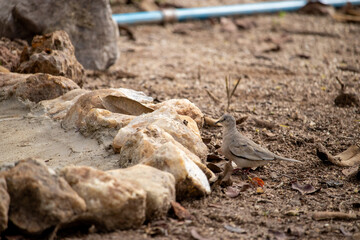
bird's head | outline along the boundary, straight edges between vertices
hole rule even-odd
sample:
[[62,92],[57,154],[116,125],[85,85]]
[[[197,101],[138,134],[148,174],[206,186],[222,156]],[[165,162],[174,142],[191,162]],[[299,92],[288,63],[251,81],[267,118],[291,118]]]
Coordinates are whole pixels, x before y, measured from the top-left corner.
[[215,124],[219,124],[218,123],[222,125],[223,127],[227,128],[232,127],[236,125],[236,121],[234,117],[229,114],[225,114],[216,122],[215,123]]

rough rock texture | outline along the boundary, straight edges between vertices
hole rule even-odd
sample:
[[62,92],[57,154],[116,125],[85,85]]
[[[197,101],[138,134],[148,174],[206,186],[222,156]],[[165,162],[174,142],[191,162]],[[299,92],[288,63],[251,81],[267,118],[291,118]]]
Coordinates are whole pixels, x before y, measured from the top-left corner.
[[[120,129],[114,140],[114,148],[120,151],[120,166],[126,167],[141,163],[166,171],[174,175],[176,182],[176,188],[177,198],[183,198],[187,196],[201,196],[210,192],[210,188],[207,178],[213,177],[212,172],[204,165],[196,154],[201,153],[203,144],[201,138],[195,134],[185,125],[174,111],[172,112],[166,109],[159,109],[150,114],[142,115],[136,118],[125,127]],[[207,150],[205,145],[205,152]],[[183,142],[186,146],[182,145]],[[192,151],[187,148],[188,146]]]
[[80,87],[71,80],[64,77],[56,76],[51,76],[53,75],[38,73],[40,74],[28,74],[6,73],[0,73],[0,100],[4,100],[14,95],[23,99],[26,100],[26,99],[37,103],[42,100],[56,98],[73,89],[77,89]]
[[151,105],[152,109],[157,109],[165,107],[173,109],[180,115],[183,115],[191,117],[197,124],[199,129],[201,129],[204,123],[204,115],[198,107],[187,99],[171,99],[160,103]]
[[140,186],[146,191],[146,219],[150,220],[158,218],[165,216],[169,209],[171,205],[171,201],[175,201],[175,180],[172,174],[162,171],[152,167],[141,164],[139,164],[132,167],[107,171],[107,172],[115,177],[120,181],[127,181],[136,182]]
[[44,110],[45,113],[53,119],[56,120],[60,120],[64,119],[68,111],[74,104],[78,99],[78,98],[84,94],[89,92],[88,90],[82,89],[74,89],[57,98],[49,100],[44,100],[40,102],[39,101],[38,108],[40,110]]
[[28,45],[26,41],[18,39],[16,39],[12,41],[9,39],[3,37],[1,38],[0,39],[0,66],[2,66],[6,68],[10,71],[15,71],[20,64],[20,56],[22,52],[24,47]]
[[175,112],[172,108],[168,107],[163,107],[153,112],[148,114],[142,115],[134,119],[126,128],[122,128],[114,140],[114,149],[120,149],[125,143],[126,136],[130,136],[134,134],[140,130],[138,129],[146,129],[150,125],[154,125],[158,126],[162,129],[167,133],[171,135],[174,139],[200,158],[204,162],[207,156],[208,150],[206,146],[202,141],[199,130],[198,129],[191,118],[183,118]]
[[7,191],[7,185],[4,176],[3,177],[0,173],[0,233],[7,228],[8,222],[8,213],[10,201],[10,197]]
[[92,0],[94,1],[82,0],[75,1],[69,0],[60,1],[52,0],[30,0],[26,1],[18,0],[2,1],[0,9],[0,36],[4,36],[12,39],[17,38],[25,39],[31,41],[32,37],[39,34],[43,34],[59,30],[63,30],[67,32],[76,49],[76,57],[85,68],[94,69],[105,69],[112,65],[116,60],[118,55],[117,42],[118,30],[116,25],[112,19],[110,6],[108,0]]
[[56,76],[64,76],[74,81],[80,86],[82,86],[84,77],[84,68],[77,60],[75,56],[74,48],[67,33],[63,31],[55,31],[55,32],[41,36],[35,36],[32,42],[30,50],[26,47],[25,47],[20,60],[20,65],[17,69],[17,72],[22,73],[47,73]]
[[33,234],[37,234],[52,226],[62,223],[70,222],[74,217],[87,209],[85,203],[63,178],[56,176],[54,172],[43,164],[37,161],[30,159],[18,161],[15,167],[5,173],[7,183],[8,191],[11,201],[10,205],[9,218],[14,225],[27,232]]
[[146,192],[139,186],[133,183],[126,181],[119,181],[113,176],[102,171],[87,167],[80,167],[71,166],[63,168],[60,173],[79,195],[86,201],[87,211],[81,215],[78,219],[93,222],[101,228],[109,230],[135,228],[139,226],[145,221],[145,216]]
[[172,142],[167,142],[154,151],[151,157],[141,162],[142,163],[156,168],[170,173],[174,175],[176,182],[176,196],[178,200],[181,200],[190,197],[200,197],[210,193],[210,186],[207,178],[203,171],[199,167],[186,153],[179,148]]
[[[63,126],[68,129],[72,128],[76,128],[84,131],[85,132],[91,131],[91,129],[87,129],[87,126],[92,125],[98,124],[96,123],[91,123],[91,121],[96,119],[100,120],[100,124],[109,126],[119,128],[127,124],[132,117],[129,115],[125,116],[121,111],[107,101],[106,102],[106,98],[110,96],[115,97],[124,97],[127,99],[133,97],[128,94],[128,89],[109,89],[95,90],[82,95],[68,111],[63,121]],[[142,99],[140,95],[133,94],[137,99],[145,101],[146,98],[143,97]],[[109,110],[108,108],[112,109],[113,115],[109,111],[93,110],[96,109],[102,109]]]

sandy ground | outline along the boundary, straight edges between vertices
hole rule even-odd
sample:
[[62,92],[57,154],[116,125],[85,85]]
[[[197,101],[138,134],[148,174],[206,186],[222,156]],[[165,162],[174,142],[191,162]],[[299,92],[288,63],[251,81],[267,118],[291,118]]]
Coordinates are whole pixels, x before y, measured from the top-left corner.
[[1,154],[0,165],[15,162],[19,160],[31,157],[43,161],[49,166],[55,168],[60,168],[69,165],[83,165],[92,166],[104,170],[112,169],[117,167],[117,156],[112,154],[106,150],[104,146],[98,144],[97,140],[83,137],[80,133],[73,131],[67,131],[63,130],[58,122],[54,122],[50,118],[33,113],[29,105],[13,99],[0,102],[0,125],[1,139],[0,150]]

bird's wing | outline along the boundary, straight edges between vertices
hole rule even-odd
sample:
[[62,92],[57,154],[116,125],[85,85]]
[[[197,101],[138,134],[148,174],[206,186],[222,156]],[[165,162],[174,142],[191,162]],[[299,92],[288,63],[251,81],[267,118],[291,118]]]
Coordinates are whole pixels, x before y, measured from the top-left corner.
[[237,141],[239,142],[234,142],[230,143],[229,147],[230,153],[237,157],[246,159],[251,160],[262,160],[260,161],[269,160],[274,160],[275,158],[274,154],[267,150],[259,146],[252,142],[241,142]]

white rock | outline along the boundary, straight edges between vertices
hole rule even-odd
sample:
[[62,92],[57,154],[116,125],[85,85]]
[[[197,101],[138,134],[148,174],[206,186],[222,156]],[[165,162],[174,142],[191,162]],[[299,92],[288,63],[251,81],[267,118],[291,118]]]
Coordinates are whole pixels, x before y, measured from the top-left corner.
[[[207,173],[208,177],[212,177],[212,174],[196,155],[174,139],[169,133],[157,125],[144,122],[138,123],[135,118],[131,123],[121,129],[114,140],[114,148],[120,149],[120,159],[119,163],[121,167],[126,167],[141,163],[166,171],[174,175],[176,182],[176,188],[177,198],[183,198],[186,196],[199,196],[204,195],[210,192],[209,184],[206,176],[203,172]],[[144,115],[137,118],[146,117]],[[196,139],[195,134],[193,139]]]
[[146,219],[150,220],[163,217],[168,211],[171,206],[171,201],[176,201],[175,194],[175,179],[173,175],[169,173],[162,171],[152,167],[141,164],[134,165],[136,166],[123,169],[119,169],[107,171],[107,172],[115,177],[120,181],[129,181],[134,182],[143,188],[146,192]]
[[203,128],[202,127],[204,123],[204,116],[200,109],[194,104],[187,99],[171,99],[161,103],[148,105],[154,109],[166,108],[175,110],[179,115],[183,115],[191,117],[197,124],[199,128]]
[[94,222],[100,229],[109,230],[134,228],[139,226],[145,221],[146,192],[139,186],[129,181],[120,181],[113,176],[105,172],[89,167],[82,167],[68,166],[61,170],[60,175],[62,175],[70,185],[86,202],[87,211],[79,217],[79,221],[84,220]]
[[162,129],[167,133],[171,135],[174,139],[200,158],[201,160],[205,161],[207,156],[208,152],[207,146],[203,143],[198,128],[194,129],[195,124],[191,118],[184,118],[177,114],[174,110],[165,108],[161,108],[151,113],[142,115],[137,117],[132,121],[131,121],[127,127],[121,129],[117,135],[114,140],[114,148],[119,149],[123,146],[128,136],[132,135],[139,131],[139,129],[146,129],[150,125],[157,126]]

